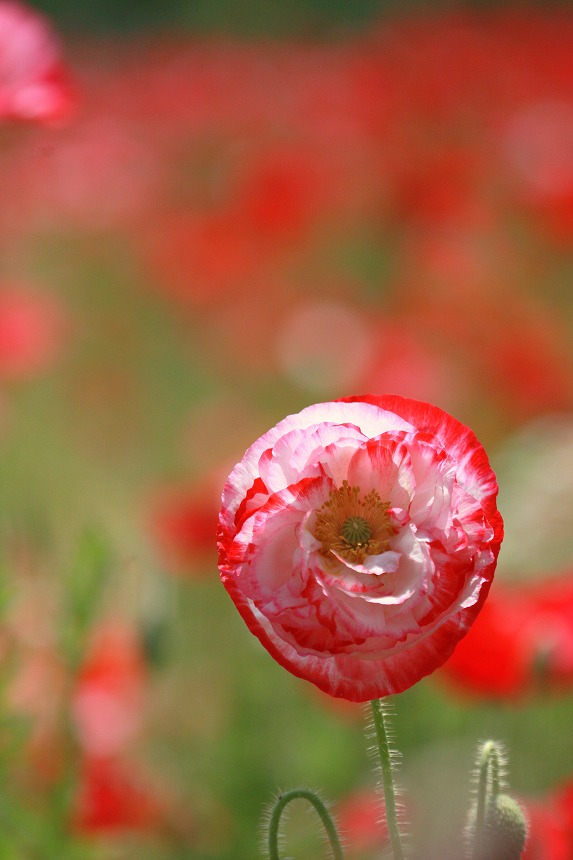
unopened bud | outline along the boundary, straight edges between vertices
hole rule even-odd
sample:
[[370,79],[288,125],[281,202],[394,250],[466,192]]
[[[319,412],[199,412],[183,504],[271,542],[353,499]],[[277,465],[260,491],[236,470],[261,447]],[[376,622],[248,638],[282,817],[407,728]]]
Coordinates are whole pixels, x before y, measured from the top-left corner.
[[475,808],[470,814],[469,828],[471,842],[477,839],[478,843],[473,845],[472,857],[476,860],[520,860],[525,845],[527,834],[527,821],[524,811],[516,800],[507,794],[501,793],[491,798],[487,806],[483,828],[480,834],[475,834]]

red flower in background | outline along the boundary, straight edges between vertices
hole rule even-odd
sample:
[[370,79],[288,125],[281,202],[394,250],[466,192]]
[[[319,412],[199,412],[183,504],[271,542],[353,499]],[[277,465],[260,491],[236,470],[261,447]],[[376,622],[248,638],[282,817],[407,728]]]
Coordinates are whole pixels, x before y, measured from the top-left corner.
[[165,821],[165,799],[149,784],[149,779],[140,774],[134,764],[112,758],[88,757],[81,765],[74,804],[72,821],[74,828],[83,834],[93,836],[128,830],[150,830],[158,827]]
[[529,826],[528,838],[522,860],[570,860],[573,846],[570,832],[558,810],[554,809],[550,803],[532,802],[525,804]]
[[573,855],[573,782],[565,782],[547,797],[541,800],[527,801],[523,802],[529,822],[529,833],[522,860],[569,860]]
[[573,683],[573,574],[569,572],[548,580],[544,579],[531,585],[496,587],[490,595],[473,628],[459,645],[443,668],[442,675],[459,689],[475,695],[493,698],[513,698],[537,691],[570,689]]
[[163,561],[172,572],[195,572],[201,569],[210,570],[210,556],[215,563],[215,538],[217,530],[217,521],[220,504],[220,485],[216,488],[211,480],[203,480],[195,484],[166,486],[155,491],[150,503],[149,530]]
[[496,507],[497,484],[485,452],[471,431],[441,410],[425,403],[392,396],[367,396],[312,406],[287,418],[253,444],[231,474],[224,489],[219,534],[219,563],[222,580],[248,626],[280,664],[330,694],[356,702],[402,691],[441,665],[476,617],[489,590],[502,537],[503,524]]
[[147,235],[143,235],[143,251],[147,263],[156,275],[161,290],[179,302],[193,306],[212,305],[233,292],[240,286],[250,282],[268,260],[268,248],[262,247],[259,239],[245,223],[241,222],[233,211],[219,211],[205,215],[184,210],[164,214],[159,220],[155,219]]
[[278,150],[260,154],[244,178],[236,205],[236,217],[239,223],[247,223],[250,229],[258,234],[263,242],[300,238],[316,216],[327,181],[321,174],[323,160],[307,155],[302,144],[290,152]]
[[0,118],[47,122],[64,120],[69,114],[75,102],[70,78],[61,58],[60,46],[47,18],[21,3],[2,0],[0,4]]
[[[420,329],[425,339],[433,340],[448,357],[450,372],[465,370],[466,382],[488,387],[492,404],[498,403],[520,423],[533,415],[570,409],[573,403],[573,359],[566,317],[536,294],[525,292],[516,264],[518,249],[501,240],[501,224],[493,223],[487,231],[458,230],[427,232],[409,243],[404,265],[405,274],[401,300],[407,308],[404,318],[409,319],[409,328]],[[467,314],[467,307],[473,307],[474,314]],[[483,326],[482,319],[488,319],[488,327]]]

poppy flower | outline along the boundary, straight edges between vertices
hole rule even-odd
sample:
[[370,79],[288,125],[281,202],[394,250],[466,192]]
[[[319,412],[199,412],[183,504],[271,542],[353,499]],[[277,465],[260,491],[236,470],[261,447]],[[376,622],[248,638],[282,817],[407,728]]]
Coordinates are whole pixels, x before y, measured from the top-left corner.
[[6,0],[0,4],[0,119],[13,119],[45,122],[58,121],[67,118],[74,103],[73,89],[60,55],[60,46],[48,20],[42,15],[20,3]]
[[255,442],[232,472],[224,488],[219,524],[219,565],[222,581],[247,625],[280,664],[331,695],[358,702],[400,692],[441,666],[475,619],[490,588],[504,528],[496,506],[497,483],[484,450],[471,430],[435,406],[398,396],[365,396],[314,405],[286,418]]

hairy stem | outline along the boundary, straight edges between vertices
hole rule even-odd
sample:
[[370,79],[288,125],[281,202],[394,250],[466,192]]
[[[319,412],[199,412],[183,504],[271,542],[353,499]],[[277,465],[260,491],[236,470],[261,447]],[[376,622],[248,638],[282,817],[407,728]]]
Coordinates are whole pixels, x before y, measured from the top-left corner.
[[394,860],[404,860],[402,845],[398,822],[396,795],[392,768],[391,753],[385,714],[382,700],[376,699],[371,702],[375,732],[379,755],[386,814],[386,819],[390,842],[392,848]]
[[498,747],[494,741],[490,740],[483,744],[478,764],[478,784],[473,855],[474,859],[479,857],[488,803],[491,798],[495,798],[500,793],[500,755]]
[[268,838],[268,848],[269,860],[280,860],[278,844],[280,819],[287,805],[294,800],[301,799],[307,800],[314,808],[320,818],[327,835],[331,849],[333,860],[344,860],[343,853],[337,830],[324,802],[312,790],[304,788],[297,788],[281,794],[277,799],[272,809],[269,821]]

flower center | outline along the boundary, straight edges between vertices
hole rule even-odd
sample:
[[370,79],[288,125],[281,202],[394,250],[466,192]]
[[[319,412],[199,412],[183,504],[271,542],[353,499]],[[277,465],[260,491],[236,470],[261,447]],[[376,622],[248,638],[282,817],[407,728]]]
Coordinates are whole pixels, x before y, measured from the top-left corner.
[[382,500],[376,490],[371,491],[362,498],[359,487],[350,487],[347,481],[343,481],[342,486],[332,490],[328,499],[317,511],[313,535],[322,543],[321,554],[331,561],[341,558],[353,563],[363,563],[366,556],[379,554],[389,549],[389,538],[397,532],[388,514],[390,503]]
[[368,542],[372,534],[372,529],[366,520],[359,516],[350,516],[342,525],[340,531],[340,535],[345,542],[354,547],[363,546]]

